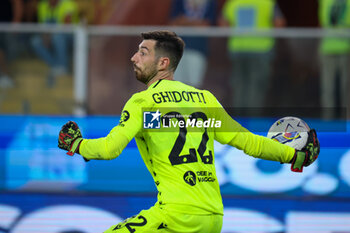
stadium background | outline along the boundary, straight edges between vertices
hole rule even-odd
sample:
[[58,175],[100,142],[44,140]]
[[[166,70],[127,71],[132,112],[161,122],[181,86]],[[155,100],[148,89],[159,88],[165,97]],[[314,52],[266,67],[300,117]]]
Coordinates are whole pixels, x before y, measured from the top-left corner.
[[[62,28],[43,28],[36,24],[0,25],[0,36],[10,36],[11,46],[19,48],[9,63],[10,73],[16,84],[13,88],[0,90],[0,232],[22,233],[33,232],[100,232],[107,227],[150,207],[156,201],[155,186],[140,157],[133,140],[118,159],[111,161],[93,161],[86,163],[78,156],[70,158],[57,148],[57,135],[62,124],[69,120],[75,120],[81,127],[85,137],[94,138],[106,135],[118,122],[121,108],[134,92],[145,88],[135,80],[129,60],[139,42],[138,34],[149,27],[156,28],[166,28],[171,1],[142,0],[118,1],[104,1],[103,15],[107,17],[98,23],[90,21],[90,1],[77,1],[84,11],[88,24]],[[223,232],[350,232],[350,137],[346,115],[334,120],[324,120],[320,118],[319,87],[320,66],[318,52],[320,37],[317,13],[318,6],[317,1],[299,1],[277,1],[287,20],[287,28],[278,33],[272,77],[263,115],[258,117],[245,117],[237,116],[237,120],[253,132],[264,135],[274,120],[288,113],[303,117],[311,127],[318,129],[322,150],[318,161],[301,174],[291,174],[289,166],[251,159],[235,149],[216,144],[216,162],[218,177],[224,199],[225,211]],[[28,45],[31,36],[36,33],[57,33],[64,31],[75,36],[76,41],[72,46],[72,73],[59,78],[53,88],[46,87],[46,77],[49,69],[46,64],[35,56]],[[231,91],[229,87],[230,64],[226,44],[228,32],[218,35],[220,28],[215,27],[199,32],[195,27],[188,30],[210,38],[210,56],[203,88],[211,90],[225,106],[229,106]],[[180,33],[189,33],[185,28],[171,28]],[[219,11],[225,1],[219,0]]]

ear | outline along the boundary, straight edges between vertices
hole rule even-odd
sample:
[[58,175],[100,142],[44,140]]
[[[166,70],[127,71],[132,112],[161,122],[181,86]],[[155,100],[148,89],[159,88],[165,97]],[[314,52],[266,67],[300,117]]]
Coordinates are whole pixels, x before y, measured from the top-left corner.
[[158,64],[158,69],[161,70],[165,70],[169,68],[170,63],[170,59],[167,57],[160,57]]

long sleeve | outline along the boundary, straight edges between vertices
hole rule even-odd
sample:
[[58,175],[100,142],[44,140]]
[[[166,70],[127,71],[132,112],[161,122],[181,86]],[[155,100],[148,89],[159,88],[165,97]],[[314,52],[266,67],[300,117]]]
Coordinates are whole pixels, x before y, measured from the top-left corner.
[[241,133],[236,133],[234,137],[228,144],[242,150],[247,154],[254,157],[266,160],[277,161],[284,163],[290,162],[294,155],[295,149],[291,147],[272,140],[266,137],[256,135],[250,132],[239,132]]
[[261,136],[253,134],[247,129],[242,126],[229,115],[221,105],[218,101],[217,107],[215,109],[215,118],[222,122],[222,128],[215,130],[215,139],[221,143],[230,145],[244,151],[247,154],[254,157],[267,160],[277,161],[285,163],[290,162],[294,155],[295,149],[291,147],[272,140],[266,137]]
[[106,137],[95,139],[84,139],[80,146],[79,152],[84,158],[89,159],[93,159],[108,160],[113,159],[119,156],[127,145],[135,136],[142,128],[142,108],[144,101],[140,94],[134,94],[129,100],[124,107],[121,116],[121,118],[118,125],[114,127]]
[[131,139],[121,133],[117,125],[112,130],[106,137],[95,139],[84,139],[80,146],[80,154],[85,158],[90,160],[93,159],[104,160],[108,160],[113,159],[119,156],[123,150],[127,145]]

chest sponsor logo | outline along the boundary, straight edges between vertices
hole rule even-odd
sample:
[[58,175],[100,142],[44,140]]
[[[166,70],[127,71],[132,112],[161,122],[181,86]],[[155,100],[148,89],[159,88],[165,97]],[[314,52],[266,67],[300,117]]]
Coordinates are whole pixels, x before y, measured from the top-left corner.
[[191,171],[187,171],[184,175],[183,177],[185,182],[190,185],[193,186],[196,184],[196,177],[195,173]]

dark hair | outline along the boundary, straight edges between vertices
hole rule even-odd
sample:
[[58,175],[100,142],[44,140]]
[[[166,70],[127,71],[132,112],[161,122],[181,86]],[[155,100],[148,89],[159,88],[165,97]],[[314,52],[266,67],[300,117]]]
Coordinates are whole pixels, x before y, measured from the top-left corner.
[[169,57],[170,61],[170,70],[171,68],[174,72],[175,71],[182,57],[185,44],[183,40],[175,33],[170,31],[165,30],[161,30],[159,31],[153,31],[149,32],[141,33],[141,36],[143,40],[155,40],[156,42],[155,47],[155,51],[157,56],[165,56]]

